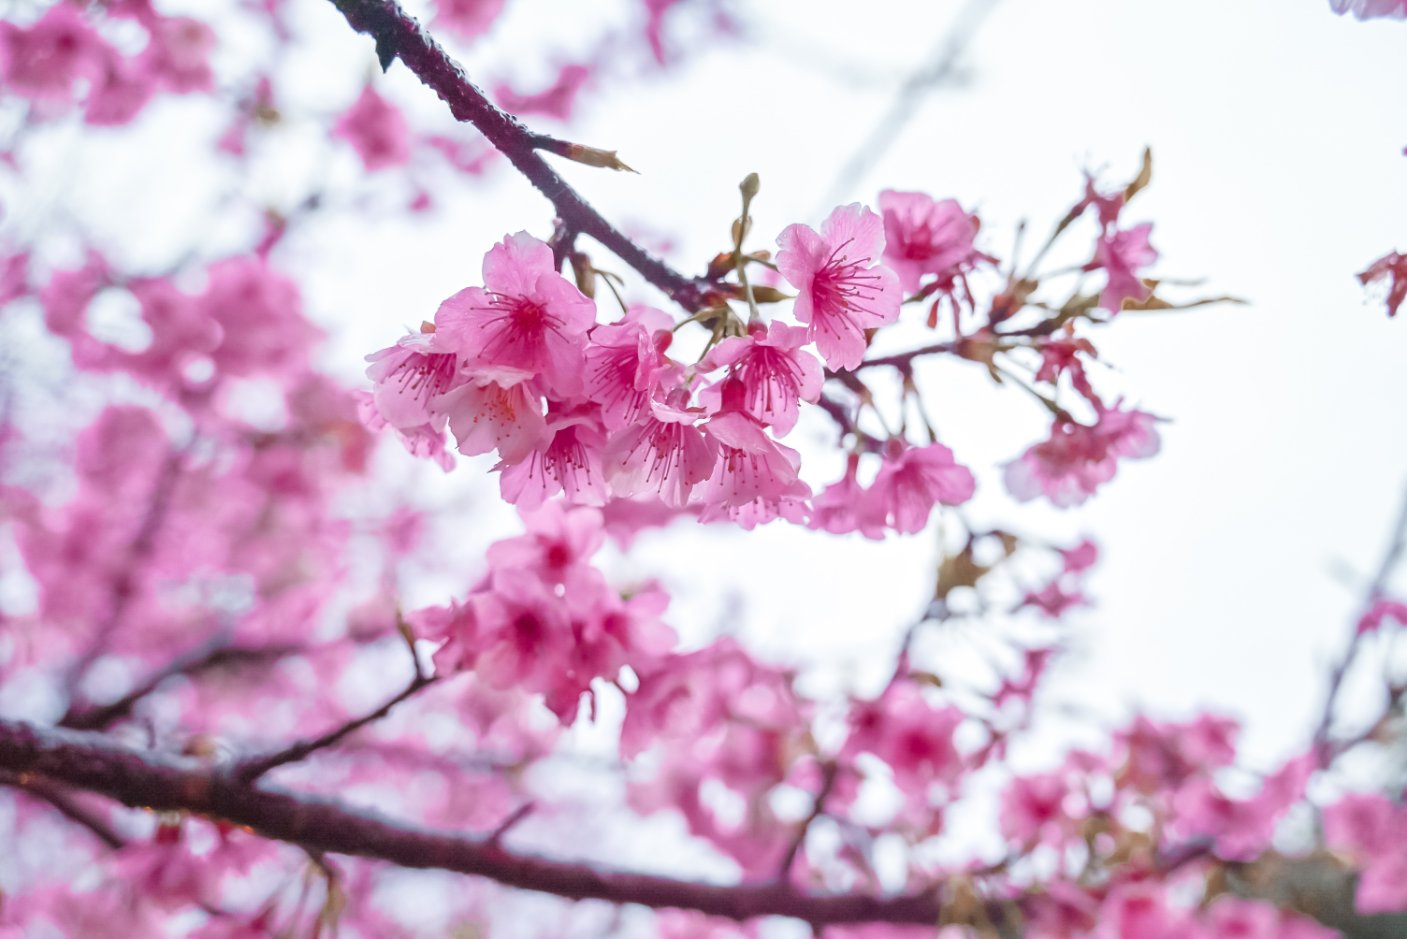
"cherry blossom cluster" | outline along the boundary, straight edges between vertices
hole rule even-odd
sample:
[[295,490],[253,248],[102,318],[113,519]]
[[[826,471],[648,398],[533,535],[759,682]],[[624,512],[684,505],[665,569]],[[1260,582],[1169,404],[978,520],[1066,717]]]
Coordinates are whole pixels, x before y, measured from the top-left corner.
[[[484,262],[484,287],[468,287],[442,303],[432,324],[371,356],[375,417],[395,429],[411,450],[448,463],[444,439],[447,427],[463,454],[497,453],[503,498],[529,509],[560,493],[573,504],[601,505],[609,498],[651,498],[674,510],[697,504],[702,520],[728,517],[747,528],[780,517],[801,523],[809,514],[810,487],[799,479],[800,454],[775,440],[795,427],[802,402],[817,400],[823,379],[821,364],[804,346],[812,341],[834,368],[854,367],[865,349],[864,331],[896,320],[900,301],[896,275],[877,261],[884,243],[879,216],[855,204],[835,210],[820,233],[798,225],[782,233],[777,267],[801,290],[795,314],[804,325],[750,323],[745,334],[725,339],[691,368],[669,357],[673,322],[658,310],[637,305],[615,323],[597,324],[595,304],[556,271],[550,246],[521,232],[491,249]],[[973,494],[973,478],[942,445],[911,449],[896,441],[865,504],[865,517],[909,532],[922,528],[934,504],[959,505]]]

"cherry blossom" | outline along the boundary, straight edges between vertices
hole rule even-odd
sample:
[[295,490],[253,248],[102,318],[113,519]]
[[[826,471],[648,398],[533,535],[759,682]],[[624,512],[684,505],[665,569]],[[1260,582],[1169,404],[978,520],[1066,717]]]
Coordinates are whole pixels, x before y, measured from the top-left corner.
[[974,238],[980,226],[976,216],[965,212],[955,199],[936,201],[924,193],[886,190],[880,193],[879,205],[883,218],[885,238],[884,260],[897,275],[904,291],[910,294],[917,293],[924,276],[935,275],[937,283],[946,283],[968,268],[981,256],[974,246]]
[[485,368],[518,370],[535,379],[543,390],[561,398],[579,393],[586,334],[595,322],[595,305],[556,272],[549,246],[523,232],[509,237],[489,251],[483,262],[484,288],[468,287],[444,301],[436,315],[436,323],[447,345],[461,353],[463,366],[472,373]]
[[[700,366],[705,371],[728,367],[731,379],[741,383],[743,390],[742,409],[764,425],[768,425],[777,436],[785,436],[795,425],[800,412],[800,402],[815,402],[820,394],[823,378],[821,367],[815,357],[801,348],[808,340],[807,330],[775,321],[765,328],[759,323],[750,324],[747,336],[726,338],[711,351]],[[704,402],[715,408],[721,407],[722,387],[721,383],[708,389],[700,396]]]
[[1058,418],[1053,424],[1050,439],[1030,448],[1018,459],[1006,465],[1004,481],[1010,493],[1019,500],[1026,502],[1043,494],[1054,505],[1063,508],[1081,504],[1115,475],[1119,459],[1143,459],[1156,455],[1160,442],[1154,424],[1159,419],[1146,412],[1117,407],[1101,412],[1095,425],[1086,425]]
[[934,443],[924,447],[905,447],[892,440],[885,453],[885,461],[865,497],[874,507],[875,517],[882,517],[893,530],[902,533],[915,533],[925,528],[934,504],[959,505],[973,497],[975,482],[971,471],[955,462],[952,451],[942,444]]
[[795,304],[795,317],[807,326],[807,339],[814,340],[827,365],[834,369],[853,369],[863,358],[867,343],[864,331],[892,323],[898,318],[901,295],[897,276],[879,261],[884,249],[885,239],[881,217],[858,203],[836,208],[823,223],[819,233],[805,225],[791,225],[778,236],[777,266],[787,281],[800,291]]
[[397,107],[377,92],[372,84],[368,83],[352,106],[344,113],[333,129],[333,134],[347,141],[356,151],[366,169],[371,172],[402,165],[410,159],[409,130],[404,117]]

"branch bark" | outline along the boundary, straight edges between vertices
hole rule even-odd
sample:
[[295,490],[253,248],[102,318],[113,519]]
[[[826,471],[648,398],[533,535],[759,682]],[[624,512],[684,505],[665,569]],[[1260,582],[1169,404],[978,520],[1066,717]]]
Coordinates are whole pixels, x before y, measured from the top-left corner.
[[[939,889],[886,897],[859,894],[817,895],[804,893],[783,882],[725,885],[686,881],[553,860],[503,850],[490,837],[480,838],[422,830],[330,800],[245,784],[226,768],[122,746],[101,735],[0,720],[0,769],[43,777],[54,783],[101,794],[129,806],[158,811],[186,811],[247,827],[265,837],[294,844],[308,850],[378,859],[407,868],[432,868],[489,878],[504,885],[574,899],[595,899],[660,908],[680,908],[738,920],[774,915],[799,919],[816,926],[868,922],[932,925],[939,921]],[[988,913],[998,922],[1010,916],[995,902]]]
[[456,119],[474,125],[552,204],[567,229],[596,239],[649,282],[691,313],[708,305],[707,296],[714,286],[706,279],[683,275],[639,246],[602,216],[546,163],[538,151],[562,152],[573,146],[550,136],[531,131],[521,121],[494,105],[437,42],[393,0],[331,0],[353,28],[372,37],[384,68],[397,58],[445,102]]

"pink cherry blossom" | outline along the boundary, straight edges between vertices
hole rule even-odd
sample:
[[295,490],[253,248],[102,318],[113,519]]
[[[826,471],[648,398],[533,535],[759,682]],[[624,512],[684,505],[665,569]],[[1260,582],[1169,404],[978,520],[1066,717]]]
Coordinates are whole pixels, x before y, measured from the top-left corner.
[[1071,795],[1071,788],[1063,773],[1056,772],[1014,777],[1002,795],[1000,822],[1003,835],[1011,840],[1023,843],[1033,843],[1045,840],[1058,840],[1067,834],[1075,816],[1065,808],[1066,801]]
[[402,337],[395,345],[366,356],[370,364],[366,375],[374,384],[373,397],[377,409],[384,420],[394,427],[404,429],[434,422],[436,417],[433,408],[438,399],[464,381],[459,375],[456,354],[446,349],[438,333],[431,328]]
[[503,465],[512,465],[525,459],[545,440],[547,429],[541,397],[530,388],[522,372],[496,371],[481,374],[440,397],[439,410],[448,417],[449,427],[457,441],[459,451],[467,455],[483,454],[497,449]]
[[954,742],[954,735],[965,716],[955,707],[934,705],[927,700],[921,688],[911,682],[901,681],[891,686],[876,700],[856,703],[851,715],[849,736],[841,753],[849,756],[868,752],[888,765],[899,788],[922,804],[927,804],[926,793],[935,784],[950,786],[965,772],[965,760]]
[[1154,425],[1158,418],[1143,411],[1116,408],[1101,412],[1097,424],[1090,426],[1067,420],[1057,420],[1053,425],[1049,439],[1030,448],[1019,458],[1006,465],[1004,477],[1008,491],[1021,502],[1043,495],[1060,508],[1082,504],[1102,485],[1114,477],[1119,459],[1145,459],[1158,453],[1160,440]]
[[1281,909],[1270,903],[1222,895],[1204,912],[1197,939],[1338,939],[1342,935],[1339,931]]
[[935,443],[922,447],[908,447],[896,440],[887,449],[884,463],[865,497],[873,504],[876,517],[883,517],[888,526],[899,533],[915,533],[925,528],[934,504],[960,505],[972,497],[975,489],[975,480],[970,470],[956,463],[951,450],[942,444]]
[[116,54],[93,28],[76,5],[61,2],[50,5],[45,14],[27,28],[7,21],[0,22],[0,64],[6,91],[42,102],[68,101],[74,95],[75,85],[82,81],[97,82],[103,77],[107,59]]
[[879,261],[885,245],[882,220],[877,214],[857,203],[836,208],[822,225],[821,233],[799,223],[786,227],[778,238],[780,249],[775,260],[782,275],[799,291],[794,308],[796,319],[808,325],[807,337],[815,341],[828,366],[834,369],[852,369],[862,361],[867,344],[865,331],[896,321],[902,298],[897,276]]
[[605,504],[606,485],[601,461],[606,439],[605,429],[595,408],[582,408],[568,412],[549,415],[545,434],[531,454],[519,463],[502,466],[500,487],[503,498],[521,509],[534,508],[561,491],[569,503],[598,506]]
[[860,455],[852,454],[848,457],[845,475],[813,498],[810,527],[838,534],[846,534],[858,531],[870,540],[880,540],[884,537],[885,515],[884,507],[875,499],[867,498],[867,491],[858,483],[857,472]]
[[678,368],[664,353],[672,341],[671,321],[667,314],[653,308],[636,305],[617,323],[596,326],[590,333],[590,344],[586,351],[585,392],[601,409],[602,419],[609,430],[616,431],[633,425],[648,408],[650,401],[660,393],[668,376],[677,378]]
[[1378,794],[1350,793],[1324,810],[1324,827],[1326,843],[1333,849],[1344,853],[1363,866],[1358,883],[1356,905],[1359,912],[1366,914],[1399,911],[1407,904],[1407,808]]
[[897,275],[904,291],[910,294],[917,293],[924,275],[936,275],[938,283],[947,282],[972,265],[981,256],[974,246],[974,238],[980,226],[976,216],[965,212],[955,199],[936,201],[924,193],[883,190],[879,197],[879,207],[883,217],[885,240],[884,259]]
[[1362,634],[1378,631],[1382,626],[1384,622],[1390,621],[1394,622],[1399,626],[1407,626],[1407,603],[1387,598],[1378,598],[1360,619],[1357,626],[1357,633]]
[[434,23],[436,27],[441,27],[463,41],[472,41],[490,28],[502,12],[506,0],[434,0],[435,14]]
[[538,114],[564,121],[570,120],[577,96],[592,75],[591,69],[579,63],[568,63],[561,68],[556,79],[549,87],[534,93],[520,93],[507,83],[500,83],[494,90],[494,96],[501,107],[513,114],[522,117]]
[[1152,224],[1143,224],[1124,231],[1116,230],[1102,234],[1096,244],[1094,260],[1086,267],[1090,270],[1103,269],[1107,276],[1107,283],[1100,297],[1099,306],[1114,313],[1120,312],[1126,298],[1141,302],[1152,294],[1137,272],[1155,262],[1159,253],[1148,243]]
[[666,506],[677,508],[687,504],[695,487],[711,476],[718,454],[717,443],[694,425],[701,415],[684,407],[655,402],[649,412],[641,417],[636,424],[611,438],[604,455],[605,472],[614,495],[626,498],[646,493],[657,494]]
[[463,367],[472,372],[483,367],[518,370],[534,377],[541,388],[556,397],[567,397],[580,393],[586,334],[595,322],[595,305],[557,272],[549,246],[524,232],[508,237],[490,250],[483,261],[484,288],[468,287],[444,301],[436,315],[436,323],[448,345],[460,353]]
[[[741,383],[743,390],[741,409],[765,425],[769,425],[776,436],[785,436],[797,423],[800,401],[815,402],[819,397],[824,378],[819,361],[800,347],[808,341],[806,329],[774,321],[767,327],[757,323],[749,325],[748,336],[727,338],[711,351],[699,367],[705,372],[728,366],[730,379]],[[705,390],[700,397],[704,404],[714,409],[721,408],[722,382]]]
[[151,99],[158,89],[157,81],[140,60],[111,55],[102,60],[100,77],[95,81],[85,106],[84,116],[87,123],[98,126],[117,126],[131,121]]
[[356,101],[341,117],[333,128],[332,134],[345,140],[357,151],[366,170],[372,172],[408,163],[410,156],[409,130],[405,118],[397,107],[382,96],[368,82]]
[[[738,410],[726,410],[710,418],[703,431],[717,444],[718,456],[711,475],[702,486],[700,498],[706,508],[700,520],[709,521],[715,515],[734,517],[747,528],[772,520],[785,512],[798,522],[803,508],[801,503],[811,495],[810,488],[797,477],[801,455],[769,437],[761,424],[748,414]],[[744,395],[739,382],[737,397]]]
[[190,17],[157,17],[150,24],[151,38],[141,57],[143,69],[171,90],[178,93],[210,90],[213,84],[213,75],[209,61],[217,42],[216,33],[206,22]]
[[1407,19],[1407,0],[1330,0],[1330,5],[1333,11],[1338,14],[1350,13],[1360,20],[1380,18]]

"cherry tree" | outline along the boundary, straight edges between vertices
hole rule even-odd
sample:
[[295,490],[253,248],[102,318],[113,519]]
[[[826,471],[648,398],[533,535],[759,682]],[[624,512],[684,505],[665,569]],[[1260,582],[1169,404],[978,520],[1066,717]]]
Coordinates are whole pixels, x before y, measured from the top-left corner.
[[[1175,275],[1138,200],[1153,183],[1154,154],[1071,181],[1065,211],[1025,232],[992,232],[973,205],[947,193],[891,188],[769,231],[753,221],[769,190],[756,173],[741,179],[717,219],[619,220],[597,210],[563,172],[575,162],[603,177],[634,172],[621,154],[571,135],[576,103],[601,88],[663,80],[702,45],[740,41],[748,13],[723,0],[649,0],[601,23],[536,86],[464,68],[458,56],[497,27],[504,0],[434,0],[419,21],[394,0],[243,0],[179,15],[150,0],[12,3],[0,28],[6,220],[0,231],[0,521],[0,936],[493,936],[545,935],[1317,939],[1407,934],[1407,815],[1401,770],[1369,781],[1351,765],[1364,751],[1400,752],[1406,679],[1390,654],[1407,612],[1390,579],[1407,543],[1406,508],[1329,671],[1321,718],[1290,757],[1261,772],[1243,757],[1236,721],[1216,714],[1104,724],[1034,772],[1011,756],[1039,726],[1100,552],[1093,540],[1052,541],[1027,528],[1024,504],[1077,508],[1159,451],[1162,416],[1121,393],[1098,355],[1104,336],[1141,314],[1239,303]],[[940,550],[927,603],[883,635],[882,682],[831,688],[795,661],[762,654],[746,634],[684,635],[660,566],[672,559],[706,579],[763,526],[891,544],[924,535]],[[332,215],[349,228],[415,223],[457,193],[525,183],[540,191],[539,212],[470,255],[458,288],[425,309],[319,310],[307,301],[319,269],[301,236]],[[68,211],[61,152],[143,132],[206,166],[207,212],[165,261],[126,220]],[[971,369],[1039,414],[1045,430],[997,466],[975,466],[943,423],[934,392],[938,367]],[[306,93],[305,46],[335,30],[366,59],[343,108]],[[998,653],[955,676],[933,652],[933,637],[976,627],[997,635]],[[180,218],[184,186],[137,163],[111,168],[143,199]],[[1395,315],[1407,290],[1407,260],[1393,250],[1358,274]],[[968,511],[981,478],[1005,487],[1009,519],[989,524]],[[381,339],[349,361],[336,332],[353,315],[374,323]],[[1330,0],[1334,13],[1403,19],[1407,3]],[[691,258],[665,244],[670,226],[708,231],[712,250]],[[501,504],[515,511],[512,535],[482,539],[478,522]],[[732,540],[666,558],[705,527]],[[1341,707],[1355,681],[1374,703],[1367,720]]]

